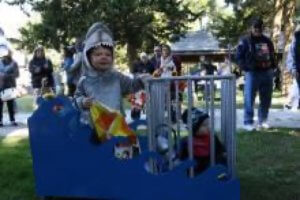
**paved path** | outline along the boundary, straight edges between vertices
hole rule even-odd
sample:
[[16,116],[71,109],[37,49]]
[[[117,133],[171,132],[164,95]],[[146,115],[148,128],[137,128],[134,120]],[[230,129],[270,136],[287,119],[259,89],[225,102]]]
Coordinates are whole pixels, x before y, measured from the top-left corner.
[[21,136],[26,137],[28,136],[27,121],[28,117],[32,116],[31,115],[30,113],[17,113],[16,116],[16,121],[18,122],[18,126],[16,127],[10,125],[9,122],[7,113],[4,113],[3,121],[4,123],[4,127],[1,127],[0,130],[0,136]]
[[[281,127],[292,128],[300,128],[300,111],[297,112],[285,111],[281,109],[272,109],[270,112],[269,118],[269,122],[272,127],[276,127],[277,128]],[[19,127],[13,127],[6,123],[8,120],[6,112],[4,115],[4,127],[0,128],[0,136],[19,136],[26,137],[28,136],[27,121],[28,117],[32,116],[31,115],[30,113],[18,113],[16,116],[17,122],[19,123]],[[237,113],[237,128],[240,129],[243,127],[243,110],[238,108]],[[216,129],[219,129],[220,125],[219,121],[220,117],[220,111],[216,109],[216,126],[215,124]],[[128,109],[127,113],[127,118],[125,119],[129,122],[131,121],[130,116],[130,112]],[[141,115],[143,116],[141,117],[145,119],[145,115]]]

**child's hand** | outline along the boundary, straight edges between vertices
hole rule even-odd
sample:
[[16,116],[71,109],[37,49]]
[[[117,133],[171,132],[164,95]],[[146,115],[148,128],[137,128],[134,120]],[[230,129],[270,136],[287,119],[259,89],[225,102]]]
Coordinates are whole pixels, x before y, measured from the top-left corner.
[[153,74],[153,77],[157,77],[156,78],[160,77],[162,73],[162,69],[160,68],[158,69],[156,69]]
[[93,100],[92,98],[88,97],[89,98],[84,98],[82,102],[83,107],[86,109],[88,109],[92,106]]
[[177,76],[177,71],[175,70],[172,71],[172,76]]

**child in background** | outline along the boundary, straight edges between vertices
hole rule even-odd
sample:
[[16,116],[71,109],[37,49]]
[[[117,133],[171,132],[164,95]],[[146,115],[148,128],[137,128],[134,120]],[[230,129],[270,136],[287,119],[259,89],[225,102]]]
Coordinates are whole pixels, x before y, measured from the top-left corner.
[[75,99],[78,106],[81,111],[81,122],[92,125],[90,117],[90,108],[94,102],[98,102],[113,110],[115,110],[124,113],[122,103],[123,97],[131,93],[137,92],[138,90],[142,89],[144,85],[142,79],[140,78],[131,79],[130,77],[126,76],[119,72],[114,67],[114,50],[112,34],[106,26],[100,23],[96,23],[91,26],[86,35],[85,44],[83,52],[83,75],[79,81],[77,87],[75,94]]
[[[191,112],[192,120],[193,144],[193,157],[197,164],[194,168],[195,174],[196,175],[202,172],[209,167],[210,163],[210,134],[209,119],[209,115],[196,108],[192,108],[192,114]],[[221,143],[217,136],[214,136],[215,140],[215,156],[217,164],[226,164],[225,149]],[[188,158],[188,137],[183,139],[181,146],[181,151],[179,157],[182,161]],[[189,111],[185,110],[182,116],[183,121],[186,125],[188,121],[188,112]]]

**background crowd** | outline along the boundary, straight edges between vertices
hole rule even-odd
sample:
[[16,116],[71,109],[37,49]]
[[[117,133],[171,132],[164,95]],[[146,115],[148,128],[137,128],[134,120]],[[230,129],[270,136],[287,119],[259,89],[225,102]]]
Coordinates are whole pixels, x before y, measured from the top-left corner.
[[[226,56],[224,62],[216,66],[210,58],[203,56],[199,56],[199,64],[186,70],[183,69],[181,60],[179,56],[173,55],[170,46],[165,44],[161,44],[155,45],[151,56],[144,52],[141,52],[138,59],[130,67],[130,72],[134,78],[140,74],[147,74],[164,77],[173,76],[178,76],[186,74],[203,76],[208,75],[227,75],[234,74],[238,77],[244,74],[244,119],[245,129],[251,131],[257,128],[269,128],[268,119],[268,115],[271,105],[272,95],[274,87],[275,73],[278,69],[277,62],[272,41],[268,37],[263,34],[264,26],[262,19],[256,17],[249,26],[251,32],[242,38],[237,46],[235,56],[231,55]],[[63,54],[60,69],[64,71],[66,75],[66,82],[64,83],[60,76],[56,76],[54,72],[54,67],[50,58],[47,57],[45,48],[41,45],[37,45],[33,52],[32,58],[27,66],[31,75],[31,85],[33,89],[34,103],[38,97],[43,96],[43,88],[50,88],[53,93],[59,94],[63,94],[73,97],[75,93],[77,85],[83,73],[83,51],[85,43],[84,39],[77,39],[75,43],[63,48]],[[1,29],[0,55],[1,59],[0,66],[0,83],[1,93],[6,92],[13,88],[17,88],[16,81],[19,75],[18,65],[13,59],[12,52],[12,48],[5,38],[3,29]],[[289,72],[294,76],[294,83],[292,84],[285,108],[297,110],[299,97],[299,71],[300,67],[298,55],[300,55],[299,48],[299,31],[296,30],[290,49],[287,60],[287,65]],[[2,118],[3,114],[3,104],[6,102],[8,108],[9,118],[12,125],[16,126],[15,113],[15,97],[8,100],[0,101],[0,126],[3,126]],[[260,104],[258,114],[258,127],[254,127],[254,109],[255,97],[258,92],[260,99]],[[195,92],[200,92],[199,84],[195,81]],[[133,113],[131,117],[140,116],[140,108],[137,113]],[[232,62],[237,64],[238,68],[232,68]],[[131,106],[137,105],[134,100]],[[138,99],[137,97],[133,97],[133,99]]]

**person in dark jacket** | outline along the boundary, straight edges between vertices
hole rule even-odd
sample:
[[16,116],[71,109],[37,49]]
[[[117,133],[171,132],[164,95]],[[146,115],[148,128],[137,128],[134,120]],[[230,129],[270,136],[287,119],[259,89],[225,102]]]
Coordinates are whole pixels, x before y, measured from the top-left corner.
[[150,61],[146,53],[142,52],[140,55],[140,60],[134,64],[132,72],[134,75],[137,74],[142,74],[146,73],[151,74],[153,73],[155,69],[151,62]]
[[154,65],[155,71],[159,66],[159,64],[161,57],[162,50],[160,45],[156,45],[155,47],[154,45],[154,54],[150,60],[150,61],[152,64],[153,67]]
[[215,73],[216,71],[217,73],[217,67],[214,65],[213,64],[211,61],[211,59],[206,59],[204,63],[202,65],[201,71],[204,71],[205,73],[205,75],[214,75]]
[[[11,52],[8,48],[9,47],[1,47],[2,51],[0,58],[0,92],[4,91],[6,89],[12,88],[16,88],[16,79],[19,75],[19,72],[17,63],[12,59]],[[11,125],[16,126],[18,125],[15,120],[15,99],[10,100],[6,101],[8,110],[9,117],[11,124]],[[0,127],[4,126],[3,125],[3,107],[4,103],[0,97]]]
[[239,67],[245,72],[244,105],[244,129],[248,131],[252,131],[255,129],[253,117],[254,117],[254,105],[256,94],[258,91],[260,100],[260,104],[258,112],[258,128],[270,128],[267,122],[268,118],[269,109],[271,105],[272,94],[273,90],[273,82],[274,70],[277,66],[276,65],[274,51],[274,47],[272,42],[267,36],[263,35],[263,21],[259,18],[255,18],[252,23],[251,30],[251,34],[241,39],[237,48],[237,54],[236,56]]
[[42,46],[38,46],[34,51],[34,54],[32,59],[29,63],[29,70],[31,74],[32,86],[34,90],[35,99],[36,98],[40,96],[41,96],[42,81],[47,78],[47,87],[49,87],[54,88],[54,84],[53,69],[52,63],[50,59],[46,58],[44,49]]

